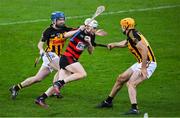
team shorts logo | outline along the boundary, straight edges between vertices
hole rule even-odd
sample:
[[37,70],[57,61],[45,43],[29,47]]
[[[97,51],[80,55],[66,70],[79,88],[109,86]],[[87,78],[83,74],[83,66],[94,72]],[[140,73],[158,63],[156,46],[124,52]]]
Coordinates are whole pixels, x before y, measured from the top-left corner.
[[52,53],[48,53],[50,57],[50,58],[54,59],[55,57],[56,56]]
[[78,50],[84,50],[85,48],[85,44],[83,42],[79,42],[76,47]]

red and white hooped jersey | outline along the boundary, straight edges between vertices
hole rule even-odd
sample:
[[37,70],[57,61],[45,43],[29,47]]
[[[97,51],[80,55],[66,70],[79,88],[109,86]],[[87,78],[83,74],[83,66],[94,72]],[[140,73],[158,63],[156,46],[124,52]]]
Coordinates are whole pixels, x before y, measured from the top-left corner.
[[95,46],[95,35],[86,34],[84,31],[81,31],[77,36],[73,36],[70,40],[70,41],[63,55],[68,56],[70,56],[76,59],[77,61],[84,50],[89,44],[84,40],[85,36],[90,36],[92,45]]

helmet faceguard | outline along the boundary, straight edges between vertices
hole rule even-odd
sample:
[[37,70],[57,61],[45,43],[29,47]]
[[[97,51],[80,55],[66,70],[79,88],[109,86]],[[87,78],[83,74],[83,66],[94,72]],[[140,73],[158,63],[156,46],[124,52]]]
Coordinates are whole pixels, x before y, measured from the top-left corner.
[[94,34],[96,30],[96,29],[98,26],[98,22],[95,20],[90,19],[92,18],[88,18],[84,21],[85,27],[86,25],[85,32],[87,33]]
[[92,27],[95,29],[98,27],[98,22],[95,20],[90,19],[92,18],[87,18],[84,22],[85,25]]

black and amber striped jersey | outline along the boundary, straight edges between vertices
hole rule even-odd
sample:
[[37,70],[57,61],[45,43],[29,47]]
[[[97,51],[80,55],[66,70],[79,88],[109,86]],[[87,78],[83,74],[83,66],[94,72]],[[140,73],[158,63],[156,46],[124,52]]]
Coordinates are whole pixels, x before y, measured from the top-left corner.
[[83,31],[81,31],[77,36],[73,36],[70,40],[70,41],[63,55],[72,57],[76,59],[77,60],[78,60],[80,56],[86,47],[89,45],[84,39],[85,36],[90,36],[91,40],[91,44],[94,46],[96,45],[95,40],[95,35],[91,35],[87,34]]
[[141,33],[134,29],[132,29],[127,33],[127,37],[128,47],[130,51],[135,57],[140,64],[142,62],[142,58],[141,54],[136,46],[136,44],[140,41],[141,41],[146,45],[148,49],[147,60],[150,61],[156,62],[156,59],[152,50],[147,40],[146,39]]
[[49,27],[43,32],[41,41],[45,42],[47,43],[47,47],[46,51],[51,52],[55,52],[58,56],[62,55],[62,49],[64,46],[66,39],[65,37],[64,39],[64,33],[69,31],[74,29],[66,26],[65,26],[61,28],[57,29],[53,28],[51,24],[50,27]]

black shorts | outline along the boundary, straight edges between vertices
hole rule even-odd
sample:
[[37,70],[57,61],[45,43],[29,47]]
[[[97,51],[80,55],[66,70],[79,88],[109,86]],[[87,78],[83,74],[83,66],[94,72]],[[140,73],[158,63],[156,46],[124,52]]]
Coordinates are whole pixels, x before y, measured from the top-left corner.
[[61,56],[59,64],[60,66],[60,68],[65,69],[65,67],[73,63],[78,62],[76,59],[70,56],[68,56],[62,55],[64,56]]

